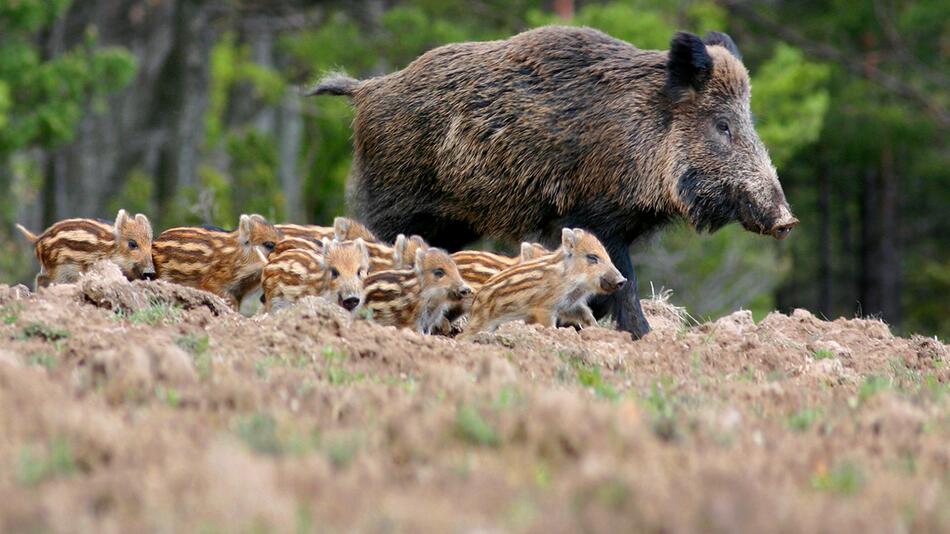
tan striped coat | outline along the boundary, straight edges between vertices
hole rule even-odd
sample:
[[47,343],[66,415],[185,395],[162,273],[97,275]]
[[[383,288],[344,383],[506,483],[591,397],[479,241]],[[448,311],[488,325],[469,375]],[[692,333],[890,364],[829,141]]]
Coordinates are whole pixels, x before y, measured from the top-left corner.
[[324,239],[320,250],[302,248],[290,249],[272,255],[262,272],[262,281],[264,310],[269,312],[285,307],[305,296],[322,296],[349,311],[355,310],[363,301],[363,281],[369,269],[369,256],[363,239],[341,242]]
[[[563,229],[562,234],[562,246],[553,253],[506,269],[487,280],[475,296],[468,323],[463,336],[468,336],[483,330],[491,331],[504,322],[518,320],[553,327],[560,313],[580,307],[592,293],[611,293],[621,287],[626,281],[612,263],[604,247],[593,234],[579,229]],[[583,310],[590,315],[590,309],[584,306]],[[594,321],[592,315],[585,320]]]
[[159,279],[177,283],[211,292],[227,300],[237,310],[243,297],[260,286],[261,273],[268,255],[282,238],[276,228],[259,215],[241,215],[238,230],[230,231],[208,227],[182,227],[169,229],[161,233],[153,244],[153,255],[156,273]]
[[417,248],[415,254],[415,266],[411,269],[389,270],[371,274],[365,282],[366,293],[364,307],[371,311],[373,320],[381,324],[409,328],[421,333],[430,333],[445,320],[445,314],[451,305],[458,302],[470,294],[471,290],[461,277],[451,256],[442,249],[434,248]]
[[37,236],[22,226],[16,225],[21,233],[34,244],[34,250],[41,268],[35,279],[35,288],[45,287],[52,283],[72,283],[98,261],[107,260],[115,263],[129,280],[151,278],[155,273],[151,254],[152,246],[152,228],[146,216],[140,213],[130,218],[125,210],[119,210],[114,224],[93,219],[67,219],[56,223]]

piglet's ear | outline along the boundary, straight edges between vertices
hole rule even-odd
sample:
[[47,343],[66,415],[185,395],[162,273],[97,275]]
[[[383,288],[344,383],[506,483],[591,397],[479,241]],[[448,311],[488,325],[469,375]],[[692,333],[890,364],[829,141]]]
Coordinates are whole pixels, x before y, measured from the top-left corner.
[[129,218],[127,213],[124,209],[120,209],[115,220],[114,225],[114,231],[115,239],[118,241],[120,238],[122,228],[129,222]]
[[323,237],[320,242],[322,246],[322,255],[325,256],[327,255],[329,251],[331,246],[331,242],[327,237]]
[[153,235],[151,226],[150,222],[147,217],[143,214],[136,214],[134,219],[138,224],[142,226],[145,231],[147,236],[150,241],[153,239]]
[[360,261],[361,265],[368,265],[369,261],[369,255],[368,248],[365,242],[362,238],[356,238],[355,242],[358,252],[360,256]]
[[562,238],[561,243],[564,248],[568,251],[572,251],[576,244],[578,236],[576,231],[569,228],[563,228],[562,231]]
[[407,239],[404,234],[398,234],[395,241],[393,249],[393,259],[395,268],[400,268],[404,266],[403,258],[406,250]]
[[351,221],[344,217],[336,217],[333,224],[335,239],[339,241],[343,241],[347,240],[349,234],[349,230],[351,225]]
[[417,274],[421,277],[424,270],[423,266],[424,262],[424,258],[426,251],[421,248],[417,248],[415,254],[414,263],[414,267]]
[[687,101],[695,97],[696,93],[702,90],[712,73],[713,61],[706,48],[706,44],[696,35],[688,32],[678,32],[672,37],[667,64],[667,92],[672,101],[678,103]]
[[245,214],[242,214],[239,219],[239,239],[241,243],[248,243],[250,239],[252,227],[252,221],[251,217]]

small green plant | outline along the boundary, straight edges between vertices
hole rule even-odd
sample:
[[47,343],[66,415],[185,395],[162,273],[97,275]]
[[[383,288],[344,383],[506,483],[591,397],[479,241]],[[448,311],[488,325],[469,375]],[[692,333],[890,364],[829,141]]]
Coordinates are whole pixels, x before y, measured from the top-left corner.
[[820,410],[813,408],[804,408],[790,415],[788,419],[788,424],[789,428],[795,431],[802,432],[806,431],[813,426],[816,421],[820,418],[821,414]]
[[812,352],[812,358],[816,360],[832,359],[836,356],[830,349],[820,348]]
[[136,324],[143,324],[151,326],[176,322],[180,316],[181,308],[177,305],[161,301],[153,300],[149,305],[133,312],[125,317],[129,322]]
[[322,349],[322,355],[325,361],[325,371],[327,379],[332,385],[344,385],[364,379],[363,373],[355,373],[346,369],[343,364],[346,359],[346,355],[333,347],[328,345]]
[[826,472],[819,473],[814,475],[811,480],[811,484],[812,488],[820,491],[826,491],[848,496],[856,494],[860,490],[863,485],[864,481],[863,475],[858,467],[854,464],[849,462],[845,462]]
[[859,404],[865,402],[880,391],[890,388],[892,384],[890,379],[886,377],[877,375],[868,375],[862,382],[858,389],[857,396],[857,400]]
[[31,322],[22,328],[18,337],[22,339],[40,338],[46,341],[57,341],[65,339],[69,337],[69,332],[40,322]]
[[277,456],[283,454],[283,449],[277,433],[277,422],[271,414],[265,413],[256,413],[238,420],[236,427],[236,433],[251,449],[259,453]]
[[173,408],[179,407],[181,400],[179,392],[174,387],[164,387],[158,386],[155,391],[157,399]]
[[275,357],[269,355],[255,361],[254,365],[255,373],[258,378],[265,379],[269,376],[270,369],[279,363]]
[[190,334],[176,338],[177,345],[191,354],[198,375],[201,380],[206,380],[210,377],[212,364],[210,355],[208,351],[210,345],[210,341],[207,335]]
[[672,441],[678,438],[680,433],[676,417],[675,398],[668,395],[666,389],[670,386],[665,386],[660,382],[654,382],[649,394],[642,398],[642,402],[646,405],[647,409],[651,416],[653,429],[657,436],[666,441]]
[[16,472],[16,477],[19,483],[25,486],[33,486],[50,479],[70,476],[77,471],[74,455],[68,442],[65,438],[57,437],[47,443],[45,454],[37,454],[32,447],[25,447],[21,449]]
[[353,437],[342,437],[329,440],[325,445],[327,457],[333,466],[340,469],[349,466],[356,454],[359,447],[359,443],[357,439]]
[[47,369],[51,369],[55,368],[59,361],[52,355],[48,353],[32,353],[27,358],[27,364],[33,366],[41,366]]
[[15,324],[18,318],[21,307],[19,304],[11,304],[0,308],[0,319],[4,325],[11,325]]
[[490,424],[485,420],[477,408],[469,405],[463,405],[457,410],[455,426],[458,434],[464,441],[474,445],[495,447],[500,444],[500,440],[497,434]]
[[[617,400],[620,396],[614,387],[603,379],[600,366],[588,363],[577,355],[566,357],[567,365],[558,369],[559,378],[566,382],[572,372],[578,383],[584,387],[591,389],[597,397],[608,400]],[[564,355],[559,354],[562,359],[566,359]]]

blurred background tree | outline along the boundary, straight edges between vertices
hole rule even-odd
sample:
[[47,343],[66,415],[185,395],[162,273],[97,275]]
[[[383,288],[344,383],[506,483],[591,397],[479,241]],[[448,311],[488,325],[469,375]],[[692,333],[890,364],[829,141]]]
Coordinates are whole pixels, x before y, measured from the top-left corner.
[[335,68],[364,78],[401,68],[424,51],[448,42],[504,38],[532,27],[550,23],[592,26],[643,48],[665,49],[674,30],[726,31],[736,39],[753,79],[753,112],[802,227],[780,244],[731,226],[713,235],[699,235],[681,224],[633,247],[645,294],[665,288],[696,317],[710,317],[749,307],[758,317],[772,309],[807,308],[825,316],[878,315],[902,330],[950,336],[950,244],[942,233],[950,221],[950,152],[947,148],[950,5],[942,0],[815,1],[661,0],[574,1],[568,0],[361,0],[346,2],[231,0],[153,0],[79,1],[0,0],[0,254],[0,281],[27,281],[31,276],[30,247],[10,234],[14,219],[37,229],[66,216],[112,216],[119,206],[148,213],[157,227],[200,222],[232,227],[241,212],[258,212],[277,220],[326,223],[345,211],[344,188],[351,161],[351,108],[344,98],[299,98],[296,88]]

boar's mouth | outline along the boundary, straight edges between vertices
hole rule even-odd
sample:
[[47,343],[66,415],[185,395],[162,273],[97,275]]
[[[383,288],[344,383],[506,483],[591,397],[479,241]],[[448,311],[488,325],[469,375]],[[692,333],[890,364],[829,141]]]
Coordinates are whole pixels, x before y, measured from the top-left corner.
[[678,192],[685,205],[687,220],[699,231],[714,232],[727,224],[737,221],[748,231],[764,235],[769,235],[780,240],[785,238],[799,221],[792,214],[784,200],[764,208],[757,205],[750,195],[736,187],[722,183],[715,183],[697,169],[691,168],[681,176],[678,185]]
[[716,184],[698,169],[691,168],[682,174],[678,182],[677,191],[685,207],[685,215],[689,223],[699,232],[714,232],[739,218],[738,202],[734,193],[728,190],[722,185]]

